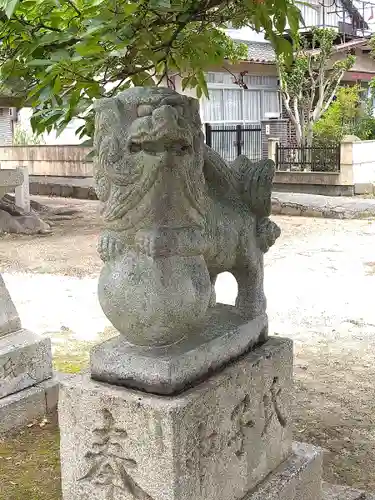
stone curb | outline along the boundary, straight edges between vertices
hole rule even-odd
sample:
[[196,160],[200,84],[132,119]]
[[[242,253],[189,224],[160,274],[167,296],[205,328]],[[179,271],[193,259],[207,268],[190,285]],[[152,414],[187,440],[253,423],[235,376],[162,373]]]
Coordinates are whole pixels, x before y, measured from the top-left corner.
[[353,200],[347,201],[346,198],[344,203],[340,203],[340,199],[337,200],[337,205],[333,205],[328,201],[324,200],[325,196],[321,196],[312,203],[307,203],[282,199],[277,196],[272,196],[272,215],[298,216],[340,219],[362,219],[375,217],[375,203],[367,203],[363,200],[359,201]]

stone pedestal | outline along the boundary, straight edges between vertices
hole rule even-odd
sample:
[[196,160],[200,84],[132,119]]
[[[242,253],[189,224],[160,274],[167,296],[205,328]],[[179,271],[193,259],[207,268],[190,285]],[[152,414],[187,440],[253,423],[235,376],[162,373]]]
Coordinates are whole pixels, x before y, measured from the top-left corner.
[[[160,396],[94,381],[87,374],[75,376],[61,384],[59,406],[63,495],[64,500],[83,500],[89,498],[97,500],[131,500],[135,499],[172,500],[237,500],[245,497],[249,500],[320,500],[320,455],[308,449],[292,449],[290,426],[290,398],[292,387],[292,344],[290,340],[272,338],[262,346],[247,354],[198,385],[174,397]],[[275,496],[276,483],[282,484],[283,496]],[[302,494],[304,488],[310,493]]]
[[27,330],[20,330],[0,338],[0,399],[9,395],[20,391],[52,377],[52,362],[51,343],[49,338],[41,338],[35,334]]
[[0,275],[0,434],[22,426],[36,418],[42,417],[56,406],[56,395],[58,383],[52,376],[52,356],[50,339],[41,337],[27,330],[21,328],[21,324],[18,314],[3,280]]
[[156,394],[170,395],[197,384],[200,380],[250,349],[260,342],[266,340],[268,332],[268,320],[266,314],[259,316],[253,320],[247,322],[241,317],[233,306],[217,304],[215,308],[211,308],[204,323],[198,329],[192,329],[187,336],[177,343],[165,346],[142,346],[130,344],[120,335],[94,347],[91,352],[91,374],[92,378],[101,382],[135,388]]

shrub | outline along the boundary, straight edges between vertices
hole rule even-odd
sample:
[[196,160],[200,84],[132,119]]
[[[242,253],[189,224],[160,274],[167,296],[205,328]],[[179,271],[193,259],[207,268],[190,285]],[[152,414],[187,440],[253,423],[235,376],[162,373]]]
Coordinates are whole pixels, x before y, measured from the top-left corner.
[[341,87],[338,91],[335,99],[321,118],[314,126],[314,142],[317,144],[336,144],[340,142],[345,135],[354,135],[363,140],[371,139],[375,137],[375,119],[372,114],[373,110],[372,101],[367,98],[363,99],[363,89],[358,85]]

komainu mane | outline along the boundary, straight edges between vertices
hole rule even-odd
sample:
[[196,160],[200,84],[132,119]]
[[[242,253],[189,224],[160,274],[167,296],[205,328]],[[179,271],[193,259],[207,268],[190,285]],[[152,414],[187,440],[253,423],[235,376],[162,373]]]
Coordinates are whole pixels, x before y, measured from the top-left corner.
[[[111,99],[101,100],[96,106],[96,181],[98,197],[102,201],[105,227],[99,242],[99,253],[106,264],[99,288],[99,295],[104,311],[121,333],[128,334],[130,329],[140,329],[144,332],[146,342],[164,343],[172,340],[167,331],[177,327],[186,328],[199,323],[209,308],[216,304],[214,285],[218,274],[227,270],[234,275],[238,283],[237,312],[245,319],[253,319],[265,313],[266,305],[263,290],[263,255],[281,234],[278,226],[270,220],[272,179],[274,174],[274,164],[269,160],[254,164],[242,155],[229,165],[215,152],[205,145],[197,101],[167,88],[132,88]],[[142,303],[139,307],[141,318],[136,319],[133,309],[134,323],[120,321],[115,305],[134,298]],[[108,280],[112,283],[121,266],[127,269],[125,281],[119,288],[116,296],[108,297]],[[149,297],[144,298],[137,287],[141,280],[155,301],[150,303]],[[158,331],[164,331],[159,340],[152,326],[156,321]],[[168,286],[173,294],[172,309],[170,296],[163,295]],[[123,289],[132,290],[131,298]]]

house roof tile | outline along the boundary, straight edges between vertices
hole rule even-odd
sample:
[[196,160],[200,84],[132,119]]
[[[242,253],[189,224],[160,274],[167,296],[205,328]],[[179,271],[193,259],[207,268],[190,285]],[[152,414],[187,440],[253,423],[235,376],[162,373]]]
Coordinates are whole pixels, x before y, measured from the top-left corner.
[[267,42],[255,42],[251,41],[235,40],[248,46],[248,61],[258,63],[275,63],[275,53],[273,48],[271,44]]
[[[274,50],[271,44],[267,42],[254,42],[250,41],[236,40],[236,42],[245,44],[248,48],[248,57],[247,61],[252,62],[258,63],[269,64],[275,63],[276,58]],[[367,38],[361,39],[353,40],[349,42],[343,43],[336,45],[333,49],[334,52],[348,51],[352,48],[360,46],[368,46],[369,42]],[[313,54],[319,54],[319,49],[307,51]]]

